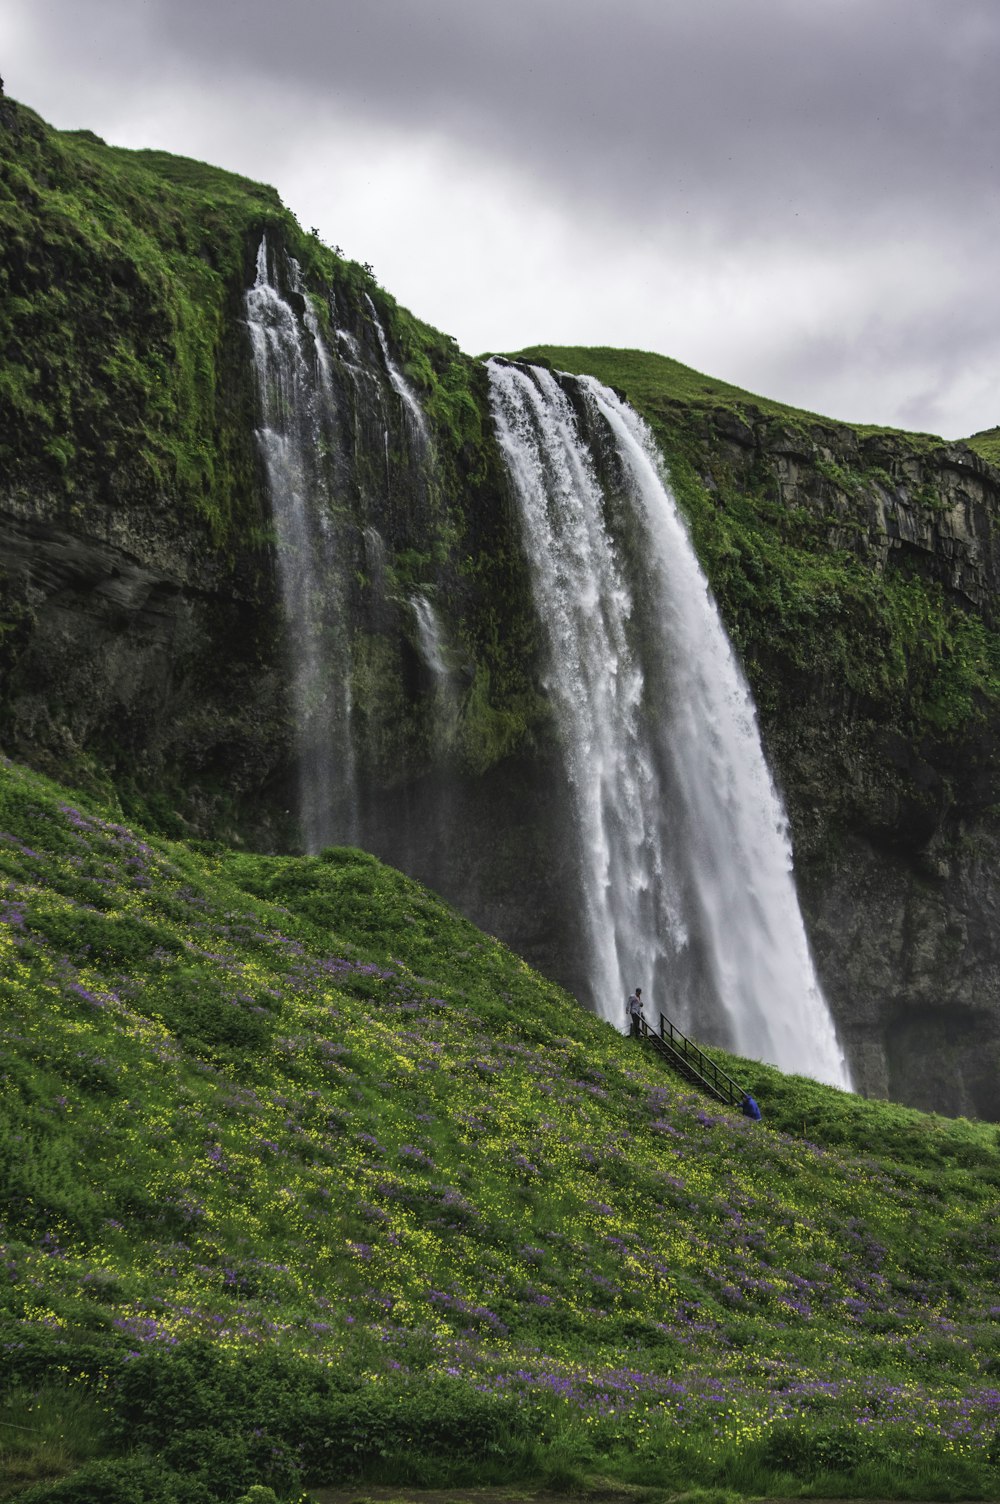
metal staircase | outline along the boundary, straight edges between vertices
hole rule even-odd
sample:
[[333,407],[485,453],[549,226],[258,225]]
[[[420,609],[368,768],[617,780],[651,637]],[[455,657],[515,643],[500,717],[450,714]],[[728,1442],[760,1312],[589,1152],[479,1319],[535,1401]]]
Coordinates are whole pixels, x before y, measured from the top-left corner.
[[692,1041],[683,1034],[661,1012],[658,1032],[641,1015],[639,1021],[640,1035],[662,1056],[679,1075],[699,1089],[725,1105],[740,1108],[747,1093],[735,1080],[722,1070]]

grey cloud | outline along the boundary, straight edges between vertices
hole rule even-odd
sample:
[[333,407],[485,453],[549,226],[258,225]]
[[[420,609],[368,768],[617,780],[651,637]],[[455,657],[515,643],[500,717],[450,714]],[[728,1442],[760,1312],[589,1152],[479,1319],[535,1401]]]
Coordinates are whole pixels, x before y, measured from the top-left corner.
[[507,0],[501,5],[455,0],[300,0],[291,6],[247,0],[239,8],[196,0],[150,0],[137,15],[131,0],[105,0],[96,7],[107,35],[117,32],[132,49],[129,65],[142,77],[172,66],[206,79],[250,73],[265,89],[279,80],[321,103],[327,98],[405,130],[446,132],[483,153],[503,156],[559,194],[633,219],[675,217],[688,210],[753,236],[810,234],[884,213],[886,203],[926,205],[930,200],[955,213],[968,197],[996,193],[1000,11],[993,0],[772,0],[623,0]]
[[[893,405],[881,420],[900,427],[959,436],[972,431],[962,412],[963,390],[978,378],[983,383],[1000,368],[1000,319],[984,317],[980,302],[951,296],[939,306],[931,304],[917,317],[905,321],[874,310],[849,332],[830,328],[817,335],[782,342],[780,330],[758,367],[771,391],[825,393],[825,401],[813,399],[810,405],[822,412],[837,410],[848,420],[872,421],[861,404],[873,388],[893,382],[900,395],[884,398]],[[851,409],[848,405],[852,390],[859,394]]]

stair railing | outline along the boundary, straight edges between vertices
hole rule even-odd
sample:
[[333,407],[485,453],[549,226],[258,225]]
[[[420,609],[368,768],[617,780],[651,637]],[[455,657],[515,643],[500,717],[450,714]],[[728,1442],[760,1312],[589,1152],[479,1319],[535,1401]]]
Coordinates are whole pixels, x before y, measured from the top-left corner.
[[735,1080],[724,1071],[698,1046],[678,1029],[663,1013],[659,1014],[659,1035],[643,1018],[640,1022],[640,1030],[656,1043],[662,1042],[668,1054],[674,1056],[699,1078],[699,1082],[717,1099],[730,1106],[741,1106],[747,1093]]

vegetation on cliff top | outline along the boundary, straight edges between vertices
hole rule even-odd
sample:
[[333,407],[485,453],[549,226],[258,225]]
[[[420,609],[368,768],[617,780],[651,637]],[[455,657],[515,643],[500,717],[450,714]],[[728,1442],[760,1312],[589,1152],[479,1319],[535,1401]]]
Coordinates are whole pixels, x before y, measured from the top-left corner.
[[9,486],[23,493],[112,501],[127,495],[132,506],[172,500],[193,517],[206,515],[216,531],[237,512],[253,463],[252,449],[226,405],[233,386],[217,378],[230,335],[233,268],[244,263],[246,225],[289,220],[274,191],[228,174],[150,152],[133,153],[109,148],[88,132],[54,132],[25,108],[0,101],[0,348],[0,392],[8,419],[0,437],[0,456]]
[[7,1488],[40,1477],[31,1500],[232,1500],[257,1483],[290,1498],[305,1484],[541,1479],[565,1488],[596,1475],[671,1491],[696,1485],[748,1492],[994,1497],[1000,1481],[1000,1348],[995,1287],[1000,1160],[996,1129],[862,1101],[747,1061],[725,1062],[765,1103],[762,1126],[715,1107],[417,885],[358,851],[332,850],[315,859],[271,859],[148,839],[32,774],[0,766],[0,1005],[4,1294],[0,1330],[7,1384],[0,1410],[0,1454]]
[[511,358],[542,362],[574,374],[590,373],[627,395],[628,400],[642,411],[657,409],[664,411],[672,404],[709,413],[725,410],[750,418],[763,414],[802,427],[819,423],[852,430],[859,434],[896,433],[921,450],[943,442],[933,435],[854,423],[844,423],[747,391],[715,377],[708,376],[669,357],[654,352],[608,347],[562,347],[540,345],[528,347]]
[[965,442],[975,451],[992,464],[1000,466],[1000,426],[976,433],[968,438]]

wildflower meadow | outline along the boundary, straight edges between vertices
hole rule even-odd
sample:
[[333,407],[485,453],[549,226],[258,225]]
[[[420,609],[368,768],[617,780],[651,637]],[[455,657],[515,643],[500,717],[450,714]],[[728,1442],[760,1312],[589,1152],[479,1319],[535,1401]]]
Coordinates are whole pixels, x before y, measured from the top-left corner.
[[1000,1143],[995,1125],[947,1120],[857,1098],[750,1062],[718,1057],[764,1104],[761,1125],[719,1108],[678,1080],[643,1044],[623,1037],[418,885],[358,850],[332,849],[315,858],[266,857],[145,836],[34,774],[0,765],[0,1144],[3,1156],[0,1453],[5,1494],[31,1501],[240,1500],[256,1485],[284,1499],[336,1484],[462,1485],[524,1481],[571,1493],[598,1479],[673,1495],[696,1489],[760,1495],[983,1498],[1000,1496]]

